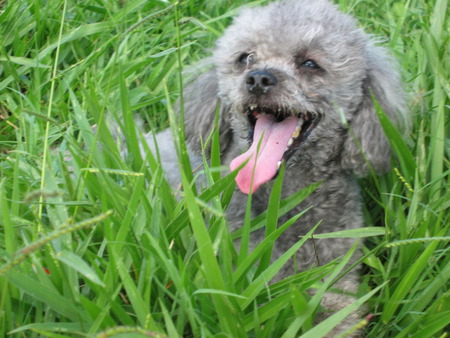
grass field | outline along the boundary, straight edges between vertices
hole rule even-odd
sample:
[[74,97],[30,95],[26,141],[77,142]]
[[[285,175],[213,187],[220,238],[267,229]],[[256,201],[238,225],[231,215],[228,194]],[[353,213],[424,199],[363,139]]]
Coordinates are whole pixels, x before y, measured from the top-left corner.
[[[267,238],[252,255],[235,249],[232,242],[239,234],[229,232],[224,214],[233,186],[233,178],[205,168],[212,186],[199,193],[188,184],[194,175],[186,171],[183,183],[184,191],[178,200],[172,193],[150,151],[142,158],[138,145],[141,134],[133,117],[140,115],[147,128],[167,128],[172,104],[179,95],[181,70],[204,57],[245,0],[185,0],[178,4],[160,0],[85,0],[0,0],[0,336],[17,337],[138,337],[142,336],[247,337],[320,337],[341,320],[349,309],[342,310],[320,325],[312,325],[323,293],[340,273],[351,252],[341,262],[304,272],[272,285],[267,284],[302,241],[273,264],[257,260],[269,251],[275,236]],[[368,337],[446,337],[450,331],[450,268],[449,113],[450,101],[448,0],[374,1],[340,0],[340,8],[355,15],[363,28],[385,44],[399,60],[408,96],[412,128],[405,138],[387,125],[386,130],[396,154],[391,173],[362,180],[367,228],[354,235],[367,237],[364,249],[364,272],[360,297],[354,306],[364,303],[371,318],[360,323]],[[128,154],[124,159],[119,145],[108,130],[107,121],[114,120],[123,126]],[[308,193],[304,191],[278,205],[271,204],[272,216],[283,213]],[[265,215],[247,221],[244,229],[265,224]],[[308,289],[316,289],[316,296],[308,297]]]

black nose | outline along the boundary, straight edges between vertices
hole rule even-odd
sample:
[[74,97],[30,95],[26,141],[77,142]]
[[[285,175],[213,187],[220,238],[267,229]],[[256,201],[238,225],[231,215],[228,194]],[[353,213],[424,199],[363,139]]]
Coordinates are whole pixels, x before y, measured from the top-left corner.
[[271,73],[267,71],[261,70],[256,70],[258,71],[253,71],[248,74],[246,78],[246,84],[249,92],[259,96],[260,95],[265,94],[273,87],[277,84],[277,78]]

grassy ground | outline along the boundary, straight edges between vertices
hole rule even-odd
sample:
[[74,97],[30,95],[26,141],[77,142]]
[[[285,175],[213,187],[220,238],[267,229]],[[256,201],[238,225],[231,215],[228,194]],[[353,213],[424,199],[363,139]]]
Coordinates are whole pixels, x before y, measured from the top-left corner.
[[[344,317],[346,309],[319,326],[312,325],[321,295],[330,285],[321,278],[341,274],[343,263],[317,268],[268,287],[266,283],[292,254],[291,250],[273,265],[263,260],[257,270],[258,257],[266,257],[277,231],[252,254],[234,251],[233,240],[238,234],[230,234],[223,217],[234,179],[207,171],[213,185],[199,194],[189,187],[190,173],[186,174],[182,199],[174,198],[151,153],[142,159],[137,144],[140,136],[132,115],[139,114],[153,127],[167,127],[167,114],[180,89],[180,68],[204,57],[243,1],[184,1],[177,6],[165,1],[59,0],[13,0],[0,3],[0,336],[34,337],[91,336],[196,336],[319,337]],[[450,217],[448,117],[449,111],[449,23],[447,0],[374,1],[342,0],[339,6],[358,17],[365,30],[382,38],[400,61],[407,90],[413,128],[405,141],[393,130],[385,126],[398,158],[389,174],[364,180],[365,215],[372,232],[363,230],[357,234],[363,237],[377,234],[366,241],[362,290],[356,305],[365,302],[372,320],[360,322],[369,337],[443,337],[450,324]],[[122,123],[130,155],[123,160],[118,146],[105,124],[106,118]],[[281,214],[308,192],[302,192],[281,204],[271,203],[271,215]],[[265,216],[246,222],[247,227],[265,224]],[[310,298],[305,290],[316,288],[317,296]]]

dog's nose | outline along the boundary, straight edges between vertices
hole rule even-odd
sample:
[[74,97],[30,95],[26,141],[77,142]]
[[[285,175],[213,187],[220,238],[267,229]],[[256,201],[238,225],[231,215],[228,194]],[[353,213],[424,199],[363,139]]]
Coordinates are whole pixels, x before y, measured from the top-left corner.
[[246,78],[246,84],[249,91],[254,94],[259,96],[260,95],[265,94],[273,87],[277,84],[277,78],[271,73],[267,71],[263,70],[256,70],[258,71],[253,71],[248,74]]

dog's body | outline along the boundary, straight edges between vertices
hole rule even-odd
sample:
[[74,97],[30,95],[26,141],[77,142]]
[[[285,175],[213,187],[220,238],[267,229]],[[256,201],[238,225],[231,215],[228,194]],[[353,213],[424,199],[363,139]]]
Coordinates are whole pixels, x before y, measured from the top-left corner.
[[[184,95],[185,103],[186,135],[194,162],[200,163],[200,139],[206,140],[212,129],[216,109],[220,103],[220,134],[223,163],[234,169],[241,168],[236,180],[241,192],[236,192],[234,200],[229,209],[229,220],[232,227],[238,227],[243,219],[246,194],[254,191],[254,211],[256,215],[266,208],[271,185],[270,181],[276,173],[278,162],[286,162],[283,190],[283,195],[287,196],[315,182],[323,181],[322,185],[290,213],[291,217],[311,206],[309,211],[276,242],[275,254],[280,255],[316,224],[321,222],[317,232],[323,233],[356,228],[363,226],[359,192],[356,179],[369,173],[371,167],[376,173],[388,169],[390,160],[389,144],[381,128],[374,106],[373,96],[392,121],[402,121],[404,113],[403,94],[399,78],[392,61],[382,48],[375,46],[366,34],[356,27],[355,21],[324,0],[273,2],[268,6],[243,10],[219,40],[211,61],[213,68],[199,77],[186,88]],[[297,255],[297,264],[301,269],[318,263],[326,263],[345,254],[354,242],[353,238],[317,240],[313,243],[306,243]],[[160,153],[172,184],[177,181],[174,152],[169,156],[161,148]],[[355,293],[358,283],[354,273],[340,281],[340,287]],[[172,149],[170,132],[166,131],[156,137],[160,147]],[[326,306],[335,310],[349,303],[339,296],[329,298]],[[293,265],[286,267],[282,274],[287,275],[293,272]],[[253,147],[243,155],[239,156],[253,143]],[[257,152],[261,159],[254,159]]]

